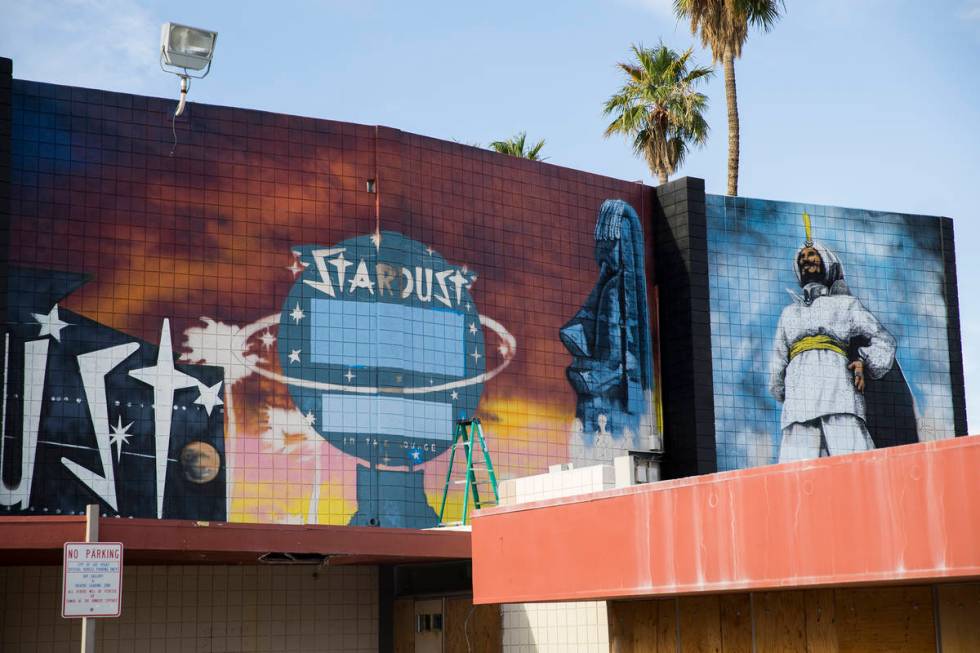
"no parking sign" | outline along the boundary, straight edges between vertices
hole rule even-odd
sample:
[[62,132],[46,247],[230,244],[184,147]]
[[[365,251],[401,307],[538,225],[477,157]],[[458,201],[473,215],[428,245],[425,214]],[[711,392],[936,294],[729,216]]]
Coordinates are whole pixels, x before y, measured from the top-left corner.
[[67,542],[64,546],[62,614],[63,618],[94,617],[118,617],[121,612],[123,543],[87,542]]

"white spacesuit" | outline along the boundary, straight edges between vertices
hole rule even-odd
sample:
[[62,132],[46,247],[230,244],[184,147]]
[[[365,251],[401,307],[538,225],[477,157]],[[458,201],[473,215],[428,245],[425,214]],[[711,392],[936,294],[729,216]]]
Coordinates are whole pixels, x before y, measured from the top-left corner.
[[[775,399],[783,403],[781,420],[782,438],[779,462],[873,449],[874,445],[865,423],[864,374],[876,380],[890,370],[894,362],[896,341],[874,316],[847,289],[841,262],[832,251],[808,238],[794,259],[794,268],[804,294],[783,310],[778,322],[770,366],[770,391]],[[856,341],[857,358],[852,360],[852,341]]]

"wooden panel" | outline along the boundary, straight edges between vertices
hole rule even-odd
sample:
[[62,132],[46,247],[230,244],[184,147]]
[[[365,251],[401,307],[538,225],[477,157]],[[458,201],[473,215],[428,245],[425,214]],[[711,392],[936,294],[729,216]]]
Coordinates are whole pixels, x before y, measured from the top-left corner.
[[936,645],[931,587],[927,586],[908,586],[835,590],[836,603],[835,618],[837,627],[838,649],[840,653],[865,653],[869,651],[894,651],[904,653],[934,653]]
[[975,653],[980,650],[980,583],[938,585],[939,620],[943,653]]
[[660,606],[665,603],[670,603],[671,621],[673,623],[673,600],[640,600],[638,601],[620,601],[608,603],[607,611],[609,623],[610,650],[614,653],[660,653],[661,649],[674,653],[674,634],[671,630],[670,649],[659,648],[658,637],[659,616]]
[[721,640],[723,653],[753,653],[752,636],[752,619],[750,595],[745,593],[727,594],[719,596],[720,604]]
[[677,639],[677,630],[678,626],[677,617],[677,599],[662,599],[657,602],[656,646],[655,653],[675,653],[680,648]]
[[833,589],[822,589],[804,591],[806,639],[806,653],[838,653],[838,647],[835,617],[835,597]]
[[803,593],[797,591],[755,593],[752,598],[755,627],[756,653],[798,653],[805,650],[805,613],[803,601]]
[[[466,597],[446,598],[445,605],[445,651],[449,652],[498,653],[502,650],[502,620],[499,605],[482,605],[474,607],[470,598]],[[469,644],[467,648],[467,635]]]
[[718,596],[695,596],[678,598],[678,609],[680,620],[680,649],[686,653],[721,653],[721,638],[720,607]]
[[393,604],[393,631],[394,653],[414,653],[414,599],[396,599]]

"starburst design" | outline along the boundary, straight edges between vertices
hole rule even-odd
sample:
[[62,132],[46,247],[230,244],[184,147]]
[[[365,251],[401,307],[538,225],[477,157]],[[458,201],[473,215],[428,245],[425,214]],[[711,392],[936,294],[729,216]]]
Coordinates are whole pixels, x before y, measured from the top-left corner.
[[300,363],[300,356],[301,350],[297,349],[295,350],[291,350],[290,354],[288,355],[288,359],[290,363]]
[[298,325],[300,321],[305,318],[305,313],[302,309],[298,301],[292,312],[291,310],[290,316],[295,322]]
[[469,331],[470,333],[475,335],[477,333],[478,329],[476,323],[471,323],[469,327]]
[[129,439],[133,434],[128,433],[128,429],[131,428],[134,422],[131,422],[125,426],[122,425],[122,417],[120,413],[117,425],[110,425],[110,446],[116,445],[117,461],[121,460],[121,449],[124,444],[129,445]]
[[312,411],[309,411],[303,416],[306,421],[307,425],[313,427],[316,423],[316,417]]
[[267,350],[276,342],[276,337],[271,334],[267,328],[259,338],[260,341],[265,349]]
[[477,365],[479,360],[482,356],[477,348],[475,348],[473,353],[469,355],[474,358],[475,365],[476,363]]

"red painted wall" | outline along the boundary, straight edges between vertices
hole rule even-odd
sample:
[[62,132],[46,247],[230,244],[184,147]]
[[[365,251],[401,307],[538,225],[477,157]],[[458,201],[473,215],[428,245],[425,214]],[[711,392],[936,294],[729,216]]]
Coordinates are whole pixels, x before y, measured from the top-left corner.
[[473,523],[474,596],[477,603],[521,602],[651,596],[743,590],[980,577],[980,438],[969,437],[637,486],[579,497],[480,511]]

